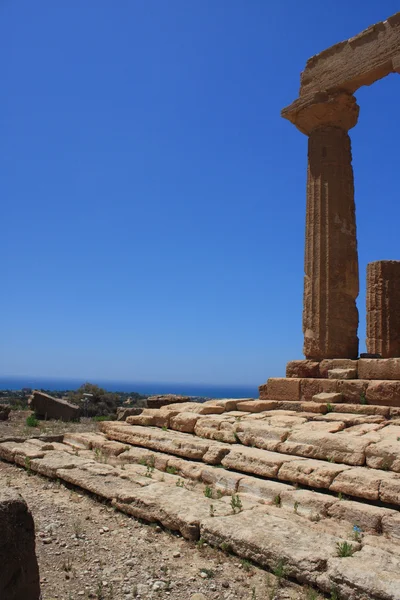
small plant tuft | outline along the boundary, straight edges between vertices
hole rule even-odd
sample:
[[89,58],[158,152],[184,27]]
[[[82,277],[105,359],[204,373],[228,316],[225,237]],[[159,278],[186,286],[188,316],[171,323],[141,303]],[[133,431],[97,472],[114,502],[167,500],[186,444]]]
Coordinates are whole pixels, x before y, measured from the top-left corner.
[[166,468],[166,472],[170,474],[176,474],[178,470],[176,467],[172,466],[167,466]]
[[233,513],[240,512],[242,511],[243,507],[242,503],[239,496],[234,494],[231,498],[231,505],[233,512]]
[[212,498],[213,496],[212,489],[211,487],[207,485],[204,490],[204,494],[206,498]]
[[281,499],[279,495],[276,495],[273,500],[274,505],[278,507],[281,507]]
[[327,407],[327,413],[329,413],[334,412],[335,408],[331,403],[327,403],[326,409]]
[[249,561],[245,559],[241,559],[241,564],[244,571],[249,572],[251,571],[252,567],[252,563]]
[[30,414],[26,419],[26,423],[27,427],[37,427],[39,426],[39,422],[37,418],[36,418],[34,414]]
[[231,548],[230,545],[225,542],[222,542],[219,546],[220,549],[224,552],[228,554],[231,552]]
[[283,559],[279,559],[275,567],[272,571],[275,576],[278,580],[278,584],[280,584],[282,579],[286,577],[287,571],[286,563],[285,559],[281,558]]
[[360,395],[360,404],[363,405],[367,405],[368,403],[366,396],[364,392],[363,391]]
[[354,553],[355,549],[354,548],[351,544],[346,541],[342,542],[339,542],[336,544],[337,548],[337,555],[342,558],[347,557],[351,557]]

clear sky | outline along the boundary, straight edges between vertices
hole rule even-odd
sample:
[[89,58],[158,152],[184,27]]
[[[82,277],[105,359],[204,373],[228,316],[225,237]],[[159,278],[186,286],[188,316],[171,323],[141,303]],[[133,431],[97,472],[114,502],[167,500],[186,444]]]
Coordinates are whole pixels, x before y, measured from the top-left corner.
[[[317,0],[99,0],[0,0],[0,39],[2,92],[0,97],[1,211],[0,377],[30,375],[128,380],[261,384],[268,376],[283,375],[287,360],[303,357],[301,329],[307,138],[280,117],[280,110],[297,98],[300,73],[309,57],[400,10],[398,1],[344,0],[328,3]],[[400,77],[393,75],[356,93],[361,109],[358,126],[352,130],[360,260],[360,337],[363,350],[365,335],[365,272],[368,261],[400,258],[399,203]]]

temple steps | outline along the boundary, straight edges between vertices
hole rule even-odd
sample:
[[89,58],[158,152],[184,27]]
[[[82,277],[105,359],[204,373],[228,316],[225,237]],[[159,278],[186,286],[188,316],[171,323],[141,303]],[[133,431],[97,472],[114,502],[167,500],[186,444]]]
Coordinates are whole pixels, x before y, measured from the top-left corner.
[[[0,457],[44,476],[60,480],[94,494],[112,503],[115,508],[150,522],[155,521],[191,540],[200,539],[271,569],[281,567],[285,576],[316,587],[328,594],[334,590],[339,598],[350,600],[374,599],[400,600],[400,530],[397,511],[368,505],[358,501],[343,500],[318,492],[300,489],[295,486],[230,471],[220,467],[109,439],[105,434],[65,434],[63,443],[32,440],[0,443]],[[339,556],[350,546],[351,556]],[[360,532],[354,532],[354,525],[359,526]],[[126,430],[135,426],[125,425]]]
[[[100,433],[65,433],[61,441],[38,440],[10,440],[0,443],[0,458],[47,477],[60,480],[105,499],[117,509],[150,522],[155,521],[191,540],[201,539],[271,569],[281,566],[285,575],[346,600],[400,600],[400,431],[400,425],[395,417],[374,411],[374,407],[357,406],[354,412],[288,410],[271,406],[270,401],[226,400],[202,404],[185,403],[145,411],[140,415],[129,417],[129,422],[102,422]],[[359,408],[370,411],[360,413]]]

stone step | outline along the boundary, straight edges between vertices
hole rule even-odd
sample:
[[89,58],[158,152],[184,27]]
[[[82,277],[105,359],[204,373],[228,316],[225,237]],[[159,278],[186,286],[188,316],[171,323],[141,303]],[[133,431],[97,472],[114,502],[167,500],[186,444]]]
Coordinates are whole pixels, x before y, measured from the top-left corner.
[[[191,461],[164,453],[133,447],[126,443],[111,442],[102,434],[71,434],[65,437],[65,443],[49,443],[38,440],[0,443],[0,457],[23,466],[33,472],[64,481],[110,501],[117,509],[150,522],[155,521],[191,540],[202,539],[210,544],[251,560],[269,569],[279,569],[283,577],[292,577],[303,583],[312,584],[328,594],[334,590],[338,598],[353,600],[400,600],[400,528],[394,523],[399,511],[365,505],[360,502],[342,501],[326,495],[302,490],[280,483],[237,474],[199,461],[189,467]],[[137,450],[148,453],[144,464],[134,464],[123,460]],[[360,528],[375,534],[354,533],[352,525],[360,518]],[[377,535],[380,528],[385,535]]]
[[[296,472],[293,486],[278,481],[243,475],[239,472],[197,463],[173,456],[136,447],[129,447],[119,444],[124,451],[119,452],[110,456],[108,449],[109,440],[103,435],[103,446],[98,445],[97,436],[90,434],[75,434],[72,441],[69,435],[65,442],[74,448],[92,448],[92,438],[96,437],[96,448],[100,448],[113,464],[118,466],[131,464],[154,465],[156,469],[211,486],[215,497],[238,493],[253,497],[257,501],[277,505],[306,516],[313,520],[318,520],[323,517],[338,515],[339,519],[360,526],[363,531],[383,532],[400,539],[400,518],[398,511],[349,500],[345,502],[335,496],[308,490],[298,489],[299,477]],[[321,467],[310,476],[310,463],[315,461],[306,461],[302,483],[309,486],[311,484],[318,488],[322,482],[332,491],[340,491],[341,486],[337,485],[338,490],[331,486],[332,474],[338,474],[337,470],[323,471]],[[381,480],[369,478],[363,494],[370,500],[378,500],[378,484]],[[353,469],[354,473],[353,477],[344,478],[343,484],[347,481],[347,490],[351,491],[355,484],[359,486],[364,471],[357,474],[357,469]],[[287,473],[288,479],[293,478],[293,474]],[[222,466],[229,468],[229,464],[224,465],[225,459]]]
[[400,408],[400,380],[396,379],[337,379],[289,377],[285,378],[269,378],[267,382],[259,387],[260,400],[293,401],[310,401],[316,395],[323,393],[341,393],[344,403],[363,404],[392,407]]
[[[205,461],[216,465],[230,449],[228,445],[237,444],[285,454],[354,466],[367,466],[371,468],[400,473],[400,420],[386,418],[381,415],[375,415],[332,412],[326,414],[288,411],[267,411],[251,413],[243,410],[227,411],[223,413],[203,415],[190,410],[167,407],[159,410],[145,409],[141,415],[128,417],[127,422],[121,424],[105,423],[104,428],[115,428],[119,433],[119,441],[124,441],[124,434],[128,436],[125,441],[138,445],[146,445],[145,440],[140,443],[139,437],[151,438],[148,443],[163,446],[154,448],[168,453],[171,445],[173,449],[171,453],[199,460],[208,448],[211,454],[206,454]],[[165,435],[156,432],[146,433],[146,427],[157,427],[164,430]],[[145,427],[142,429],[122,429],[128,425]],[[188,454],[187,443],[192,445]],[[178,441],[183,446],[177,449]],[[183,434],[193,434],[190,438]]]
[[[232,471],[309,487],[365,499],[374,502],[381,502],[395,506],[400,506],[400,474],[387,471],[316,459],[270,451],[241,444],[230,444],[218,442],[208,442],[202,447],[203,457],[198,453],[193,454],[193,447],[196,443],[196,437],[190,434],[184,434],[171,431],[161,431],[157,428],[137,426],[127,424],[104,422],[102,428],[107,437],[138,447],[142,452],[153,451],[162,455],[170,455],[222,466]],[[220,456],[220,463],[206,460],[210,456]],[[127,454],[131,456],[136,454],[137,450],[129,450]],[[120,454],[119,458],[124,461],[124,454]],[[297,441],[296,448],[301,443]]]

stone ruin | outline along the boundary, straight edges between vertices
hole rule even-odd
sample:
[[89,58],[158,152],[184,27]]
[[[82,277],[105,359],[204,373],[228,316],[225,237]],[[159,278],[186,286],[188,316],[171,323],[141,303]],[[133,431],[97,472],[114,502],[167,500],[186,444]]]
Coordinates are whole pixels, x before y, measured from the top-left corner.
[[300,97],[282,111],[282,115],[308,136],[308,156],[303,323],[305,361],[292,361],[287,364],[287,380],[273,379],[260,387],[260,398],[281,398],[289,400],[309,400],[319,393],[341,393],[344,402],[363,399],[368,402],[400,406],[400,261],[379,261],[369,264],[367,270],[367,353],[358,360],[358,313],[356,302],[359,291],[359,279],[351,143],[348,131],[357,124],[359,109],[354,94],[360,86],[369,85],[391,73],[400,73],[400,12],[383,22],[377,23],[353,38],[335,45],[308,60],[301,77]]
[[201,403],[181,401],[145,409],[123,421],[101,422],[99,433],[67,433],[59,439],[0,439],[0,459],[28,468],[32,472],[89,491],[123,512],[149,522],[157,522],[191,540],[200,540],[268,568],[341,600],[400,600],[400,360],[398,348],[398,263],[380,262],[368,266],[368,350],[385,358],[358,358],[357,321],[358,266],[349,130],[357,121],[358,109],[352,92],[399,68],[400,44],[400,13],[311,59],[303,73],[300,98],[283,113],[309,136],[309,156],[304,323],[306,360],[289,362],[286,378],[270,379],[260,390],[260,399],[222,399]]

